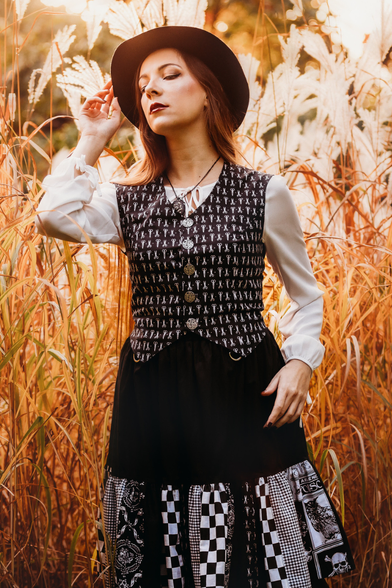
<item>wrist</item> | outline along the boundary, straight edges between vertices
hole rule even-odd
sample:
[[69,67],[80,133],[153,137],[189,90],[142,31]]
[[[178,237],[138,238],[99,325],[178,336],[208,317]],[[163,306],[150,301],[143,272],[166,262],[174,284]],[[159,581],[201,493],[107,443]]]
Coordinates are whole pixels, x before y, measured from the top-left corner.
[[302,360],[297,358],[294,358],[287,361],[286,365],[291,364],[293,368],[294,367],[297,367],[305,372],[308,372],[310,376],[313,374],[313,370],[309,364]]
[[105,146],[108,141],[108,139],[99,135],[91,135],[82,133],[78,143],[78,147],[81,146],[98,151],[101,153],[105,147]]
[[85,156],[86,164],[93,167],[104,149],[106,142],[102,139],[96,136],[90,135],[83,135],[83,133],[75,149],[72,154],[75,157]]
[[105,146],[109,139],[105,134],[105,136],[97,133],[87,133],[83,131],[82,130],[80,137],[79,142],[83,141],[84,142],[93,144],[98,142],[98,143],[103,145],[104,146]]

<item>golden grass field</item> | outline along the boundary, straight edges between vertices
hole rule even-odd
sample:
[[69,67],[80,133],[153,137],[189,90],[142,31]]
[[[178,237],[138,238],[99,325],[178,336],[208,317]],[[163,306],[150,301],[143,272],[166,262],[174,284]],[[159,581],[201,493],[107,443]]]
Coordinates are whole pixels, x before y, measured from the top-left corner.
[[[311,454],[342,517],[358,565],[355,573],[329,581],[334,588],[387,588],[392,586],[392,471],[391,467],[392,355],[392,206],[391,151],[392,74],[388,59],[392,38],[392,18],[390,14],[379,32],[368,37],[362,58],[353,63],[344,52],[334,53],[322,37],[307,26],[294,28],[281,41],[282,59],[260,87],[255,77],[260,65],[248,55],[241,58],[252,88],[251,108],[238,135],[246,160],[260,170],[284,174],[297,202],[315,275],[324,293],[325,315],[322,340],[327,350],[322,364],[314,373],[304,421]],[[1,89],[0,218],[0,581],[1,587],[104,586],[97,573],[96,522],[111,419],[111,411],[119,351],[131,328],[130,295],[125,256],[114,246],[75,245],[36,235],[34,225],[35,209],[43,191],[35,159],[46,158],[48,170],[53,153],[49,123],[42,130],[21,116],[17,85]],[[74,117],[82,97],[100,86],[104,77],[98,66],[82,60],[56,66],[54,49],[29,89],[32,106],[56,83],[62,85]],[[266,268],[265,317],[279,341],[277,321],[290,303],[271,269]],[[202,24],[205,7],[190,2],[184,24]],[[27,3],[18,0],[8,21],[17,30]],[[72,31],[64,31],[53,44],[57,56],[66,51]],[[123,15],[123,39],[135,24]],[[305,51],[310,64],[302,72],[297,61]],[[17,71],[18,50],[15,43],[5,49],[14,53],[13,70]],[[120,166],[126,154],[108,151],[112,162],[115,155]],[[115,34],[115,8],[107,17]],[[46,135],[46,149],[37,144],[37,136]],[[260,24],[267,17],[261,9]]]

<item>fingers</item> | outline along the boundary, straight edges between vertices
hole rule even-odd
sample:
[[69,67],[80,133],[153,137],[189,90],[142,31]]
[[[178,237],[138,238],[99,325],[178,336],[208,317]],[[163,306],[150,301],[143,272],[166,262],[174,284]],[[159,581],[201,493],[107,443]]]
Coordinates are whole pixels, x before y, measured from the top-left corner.
[[270,395],[277,390],[278,385],[280,377],[280,370],[273,378],[265,390],[260,393],[264,396],[266,396]]
[[111,88],[110,90],[106,90],[107,93],[106,94],[104,98],[104,103],[101,108],[101,111],[105,113],[107,116],[109,113],[111,104],[113,100],[113,89]]
[[[103,89],[98,91],[95,95],[86,99],[82,107],[82,112],[86,114],[89,112],[95,116],[100,113],[103,113],[107,116],[109,116],[110,109],[112,108],[112,115],[117,119],[120,115],[121,110],[118,101],[114,96],[113,88],[111,84],[110,88]],[[108,82],[107,85],[110,83],[112,82]]]
[[275,427],[279,428],[284,425],[291,423],[298,419],[302,413],[304,402],[300,399],[297,401],[292,402],[288,409],[283,416],[278,419],[275,423]]
[[288,423],[293,422],[301,415],[309,387],[309,383],[311,375],[309,366],[301,361],[292,360],[279,371],[262,394],[264,396],[270,395],[277,390],[275,402],[271,413],[264,427],[268,428],[274,426],[278,428]]
[[101,111],[105,113],[107,115],[109,115],[110,110],[111,106],[113,110],[119,109],[118,100],[114,96],[113,88],[111,87],[105,98],[105,104],[101,107]]
[[273,408],[271,413],[264,427],[269,428],[276,425],[276,424],[283,416],[286,412],[288,408],[288,399],[286,394],[282,386],[278,383],[277,394]]
[[110,107],[110,105],[114,96],[112,80],[111,79],[104,85],[103,89],[96,93],[96,95],[100,96],[100,97],[105,99],[105,102],[108,102]]
[[272,411],[265,425],[266,429],[274,426],[279,428],[285,424],[295,421],[300,415],[302,411],[306,397],[300,391],[295,388],[287,388],[281,383],[278,388],[277,395]]
[[93,96],[86,99],[81,109],[85,111],[90,110],[101,110],[102,106],[106,104],[106,99],[107,93],[106,89],[98,92]]
[[114,110],[120,110],[119,107],[118,101],[114,99],[114,94],[112,81],[110,78],[105,84],[102,89],[98,90],[95,95],[90,97],[86,99],[82,107],[82,109],[86,111],[89,110],[99,111],[104,112],[107,116],[109,113],[111,105]]

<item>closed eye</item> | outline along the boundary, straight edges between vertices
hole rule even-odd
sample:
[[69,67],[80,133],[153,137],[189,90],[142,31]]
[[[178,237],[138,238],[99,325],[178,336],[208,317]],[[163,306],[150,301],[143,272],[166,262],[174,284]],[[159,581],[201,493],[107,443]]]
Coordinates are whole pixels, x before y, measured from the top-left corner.
[[169,79],[174,79],[178,77],[179,75],[180,77],[180,73],[175,73],[177,74],[170,74],[164,77],[165,81],[167,79],[171,80]]
[[[177,74],[170,74],[164,77],[163,79],[165,80],[169,80],[174,79],[180,76],[181,74],[179,73],[175,73]],[[141,94],[143,94],[145,91],[146,86],[142,86],[140,89]]]

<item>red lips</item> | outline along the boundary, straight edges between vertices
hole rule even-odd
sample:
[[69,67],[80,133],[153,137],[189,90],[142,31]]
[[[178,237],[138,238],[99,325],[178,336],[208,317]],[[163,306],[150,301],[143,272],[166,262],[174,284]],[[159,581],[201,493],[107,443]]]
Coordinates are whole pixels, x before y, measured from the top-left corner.
[[167,107],[168,106],[160,103],[152,103],[150,107],[150,114],[157,110],[159,110]]

